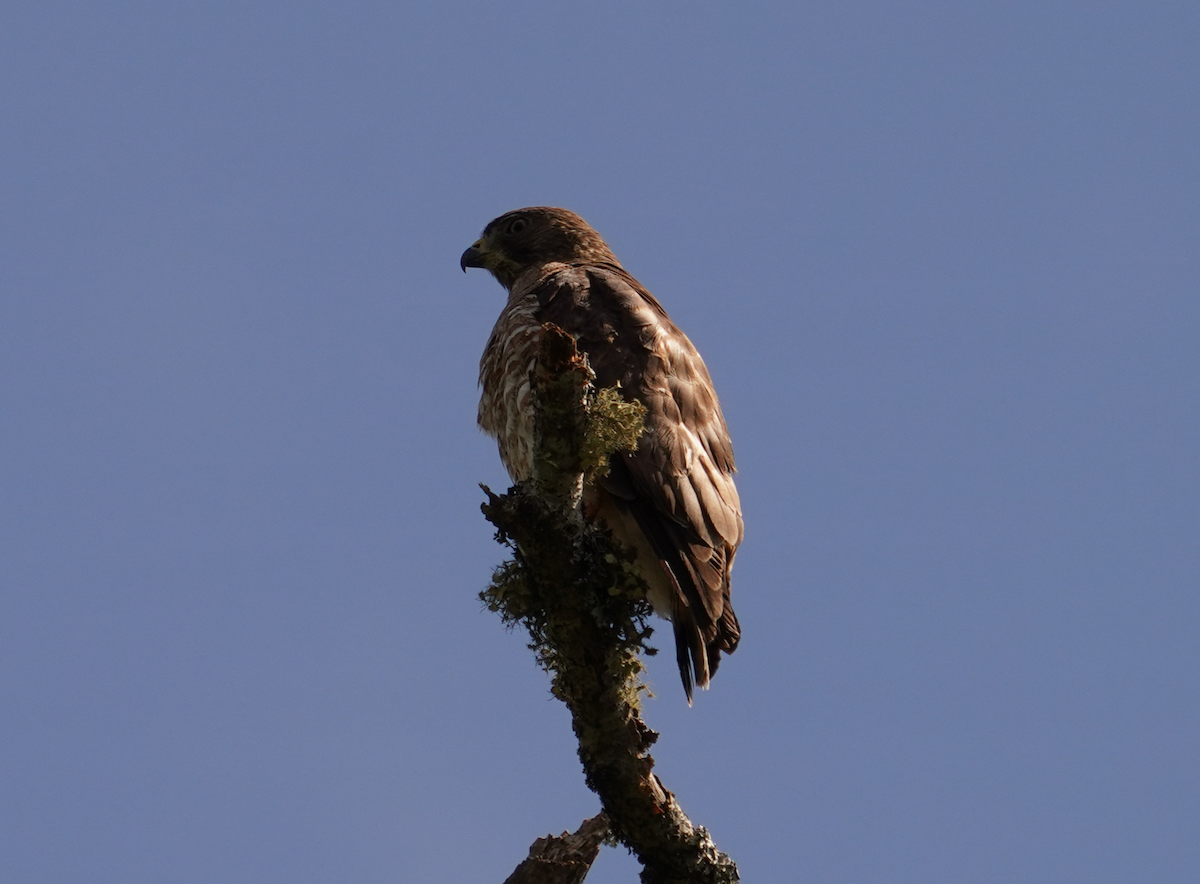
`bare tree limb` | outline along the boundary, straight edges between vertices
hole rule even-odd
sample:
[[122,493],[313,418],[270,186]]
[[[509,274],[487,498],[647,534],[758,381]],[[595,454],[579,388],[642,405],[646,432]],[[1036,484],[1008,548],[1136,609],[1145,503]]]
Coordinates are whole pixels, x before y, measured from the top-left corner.
[[514,559],[499,567],[482,597],[508,624],[524,624],[539,662],[552,676],[552,693],[569,708],[587,784],[601,799],[613,836],[630,848],[643,865],[641,880],[647,884],[731,884],[739,880],[734,862],[716,848],[706,830],[693,824],[655,774],[649,749],[658,736],[640,718],[641,658],[651,631],[646,624],[645,586],[632,567],[632,555],[586,523],[581,506],[585,482],[605,469],[611,452],[635,447],[644,414],[639,403],[627,403],[610,391],[594,391],[592,374],[570,335],[547,324],[534,380],[535,434],[535,474],[532,481],[518,484],[503,495],[488,494],[482,512],[497,529],[497,539],[514,547]]
[[536,840],[530,848],[529,855],[506,880],[503,884],[581,884],[599,853],[601,843],[609,834],[609,823],[604,813],[585,821],[575,833],[564,833],[557,837],[551,835]]

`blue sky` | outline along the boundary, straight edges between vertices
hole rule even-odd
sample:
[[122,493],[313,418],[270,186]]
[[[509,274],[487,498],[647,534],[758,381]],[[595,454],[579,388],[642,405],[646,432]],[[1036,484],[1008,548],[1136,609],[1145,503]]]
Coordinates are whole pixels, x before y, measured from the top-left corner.
[[[457,257],[492,216],[523,205],[566,205],[590,220],[705,354],[735,439],[747,528],[733,587],[744,643],[688,710],[666,654],[651,663],[659,773],[755,882],[1182,882],[1200,879],[1200,640],[1200,186],[1200,7],[1166,2],[723,4],[67,3],[9,3],[0,22],[0,724],[0,879],[27,884],[502,881],[538,835],[574,827],[598,805],[582,782],[567,718],[523,645],[475,597],[503,555],[478,511],[479,483],[506,484],[493,445],[474,429],[476,363],[503,294],[484,273],[460,274]],[[588,884],[634,881],[635,863],[607,849]]]

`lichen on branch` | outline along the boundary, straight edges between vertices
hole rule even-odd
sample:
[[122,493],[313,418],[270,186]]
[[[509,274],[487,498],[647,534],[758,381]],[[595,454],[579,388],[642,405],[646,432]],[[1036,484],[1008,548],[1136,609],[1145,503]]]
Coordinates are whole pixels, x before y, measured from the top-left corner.
[[569,707],[587,784],[600,797],[613,835],[640,857],[644,884],[729,884],[738,880],[735,864],[717,849],[704,829],[693,825],[655,774],[649,750],[659,736],[640,719],[640,696],[644,691],[642,653],[651,654],[646,586],[634,567],[634,555],[583,519],[582,500],[585,483],[604,473],[612,453],[635,448],[643,427],[645,406],[624,400],[618,388],[594,391],[594,376],[570,334],[546,324],[532,386],[534,410],[534,477],[497,496],[485,487],[484,514],[497,530],[497,539],[513,548],[513,559],[499,566],[480,598],[510,626],[523,625],[539,663],[551,676],[551,692]]
[[[544,329],[542,357],[533,382],[538,406],[535,424],[535,478],[498,497],[488,490],[484,513],[498,528],[498,539],[513,548],[514,558],[498,567],[489,586],[480,595],[485,604],[511,626],[524,625],[539,664],[551,675],[553,695],[566,702],[574,691],[571,673],[597,664],[636,710],[643,686],[641,652],[655,653],[645,642],[654,630],[645,623],[650,611],[643,582],[633,567],[633,554],[614,545],[610,537],[585,524],[580,512],[582,483],[606,472],[611,454],[634,449],[644,428],[645,405],[621,399],[618,387],[595,391],[594,375],[570,336],[553,326]],[[603,662],[582,658],[583,649],[606,648]]]

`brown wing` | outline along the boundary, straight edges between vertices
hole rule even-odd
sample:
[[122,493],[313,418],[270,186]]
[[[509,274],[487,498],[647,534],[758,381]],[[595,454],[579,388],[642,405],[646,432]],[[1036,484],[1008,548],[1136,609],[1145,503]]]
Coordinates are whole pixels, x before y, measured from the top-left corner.
[[671,613],[681,673],[690,702],[692,678],[703,688],[719,664],[719,653],[734,651],[741,633],[730,602],[730,569],[743,532],[740,504],[733,480],[734,462],[731,442],[709,374],[695,348],[656,301],[636,280],[616,265],[574,265],[550,276],[538,289],[538,320],[553,322],[573,334],[590,361],[600,388],[620,383],[623,395],[647,405],[646,430],[637,451],[614,458],[611,473],[602,483],[646,537],[670,577],[676,593]]

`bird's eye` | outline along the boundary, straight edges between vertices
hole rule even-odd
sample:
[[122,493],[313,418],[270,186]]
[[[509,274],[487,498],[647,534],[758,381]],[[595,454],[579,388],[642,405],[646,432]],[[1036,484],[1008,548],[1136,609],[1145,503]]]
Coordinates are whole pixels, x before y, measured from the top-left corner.
[[514,220],[509,224],[507,232],[514,235],[522,233],[527,228],[527,220],[519,218]]

